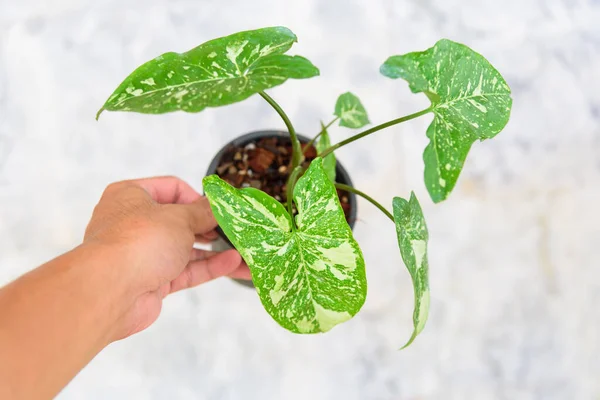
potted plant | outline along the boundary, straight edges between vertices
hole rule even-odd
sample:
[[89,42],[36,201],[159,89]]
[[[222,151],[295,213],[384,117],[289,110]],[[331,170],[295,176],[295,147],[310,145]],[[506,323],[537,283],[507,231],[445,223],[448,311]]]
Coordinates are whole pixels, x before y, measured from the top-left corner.
[[[250,268],[254,285],[265,309],[284,328],[297,333],[324,332],[354,316],[365,302],[367,286],[362,252],[352,233],[352,210],[344,212],[342,195],[350,206],[350,196],[362,196],[378,208],[395,224],[400,253],[412,279],[414,290],[413,332],[405,347],[423,330],[428,316],[429,298],[427,247],[428,230],[418,201],[413,192],[408,199],[394,197],[391,211],[354,187],[346,175],[344,183],[338,181],[340,169],[336,169],[335,150],[388,127],[431,113],[434,118],[426,133],[430,141],[423,153],[425,185],[434,203],[443,202],[454,188],[470,147],[477,140],[492,138],[502,130],[508,121],[512,102],[510,89],[498,71],[482,56],[464,45],[448,40],[441,40],[428,50],[389,57],[380,67],[381,74],[392,79],[401,78],[407,81],[412,92],[425,94],[432,103],[426,109],[379,124],[330,146],[327,130],[336,122],[345,127],[360,128],[369,123],[365,109],[357,97],[349,93],[340,96],[336,105],[334,120],[321,128],[317,136],[304,145],[285,112],[265,91],[290,79],[303,79],[318,76],[320,71],[306,58],[285,54],[298,39],[288,28],[271,27],[238,33],[209,41],[185,53],[166,53],[142,65],[129,75],[108,99],[100,111],[127,111],[155,114],[177,111],[196,112],[241,101],[255,94],[262,96],[281,117],[287,128],[285,139],[278,135],[259,135],[235,144],[231,160],[218,160],[214,174],[204,177],[203,186],[215,216],[224,234],[240,253]],[[280,181],[268,176],[275,167]]]

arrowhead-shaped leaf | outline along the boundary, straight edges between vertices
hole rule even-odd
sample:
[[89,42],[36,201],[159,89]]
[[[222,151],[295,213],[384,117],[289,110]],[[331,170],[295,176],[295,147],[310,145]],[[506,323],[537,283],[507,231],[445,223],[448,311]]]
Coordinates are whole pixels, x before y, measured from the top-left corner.
[[308,60],[299,56],[290,56],[283,54],[298,40],[292,31],[283,27],[272,27],[238,33],[209,41],[185,53],[166,53],[142,65],[126,78],[110,97],[99,112],[98,116],[103,110],[118,111],[130,111],[153,114],[157,114],[180,110],[197,113],[207,107],[217,107],[241,101],[258,92],[284,83],[289,78],[300,79],[313,77],[319,75],[319,70]]
[[339,96],[336,103],[334,115],[340,118],[340,126],[351,128],[360,128],[370,123],[365,109],[358,97],[351,93],[347,92]]
[[[335,183],[336,175],[336,159],[334,153],[331,153],[323,159],[323,167],[325,171],[331,182]],[[331,146],[330,139],[329,135],[326,128],[321,121],[321,126],[322,132],[315,146],[317,151],[317,154],[321,154],[323,151]]]
[[428,278],[428,263],[427,254],[428,232],[421,208],[418,201],[412,192],[409,202],[399,197],[393,198],[393,212],[401,255],[404,262],[412,278],[414,290],[413,334],[403,348],[411,344],[416,337],[423,329],[427,320],[429,310],[430,296]]
[[512,104],[510,88],[497,70],[482,56],[464,45],[447,40],[442,40],[426,51],[391,57],[381,66],[380,72],[387,77],[406,79],[413,93],[424,92],[431,101],[431,109],[435,116],[427,131],[427,136],[431,141],[424,151],[425,173],[425,183],[432,199],[436,203],[445,200],[455,185],[469,150],[474,141],[492,138],[504,128],[508,121]]
[[291,217],[280,203],[265,193],[254,188],[236,189],[214,175],[204,178],[203,186],[219,225],[250,267],[253,283],[266,310],[280,325],[293,332],[300,333],[314,333],[327,331],[336,325],[349,319],[359,311],[366,298],[366,281],[364,263],[361,251],[347,223],[334,187],[324,171],[321,158],[316,158],[294,188],[293,199],[298,210],[296,221],[297,227],[293,227]]

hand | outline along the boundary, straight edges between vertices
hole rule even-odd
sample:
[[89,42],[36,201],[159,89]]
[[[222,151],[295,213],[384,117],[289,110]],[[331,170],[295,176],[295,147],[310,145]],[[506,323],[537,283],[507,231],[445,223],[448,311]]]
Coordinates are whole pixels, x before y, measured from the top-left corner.
[[184,182],[174,177],[162,177],[114,183],[108,186],[94,212],[85,233],[84,244],[93,244],[108,249],[107,253],[119,258],[119,265],[126,265],[126,270],[122,271],[123,278],[131,282],[127,296],[130,300],[124,311],[116,329],[115,340],[123,338],[147,328],[156,320],[160,312],[163,298],[173,292],[195,286],[221,276],[228,276],[241,279],[250,279],[250,272],[235,249],[217,253],[194,249],[194,242],[204,242],[216,239],[217,235],[214,229],[217,225],[206,198],[200,195]]

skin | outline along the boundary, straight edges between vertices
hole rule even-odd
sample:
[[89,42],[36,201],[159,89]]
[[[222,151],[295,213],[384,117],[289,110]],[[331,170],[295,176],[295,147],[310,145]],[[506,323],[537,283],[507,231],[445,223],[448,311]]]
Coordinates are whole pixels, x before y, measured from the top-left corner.
[[207,200],[182,181],[172,176],[114,183],[108,186],[94,211],[81,245],[32,271],[0,289],[0,399],[45,399],[54,397],[91,359],[112,342],[125,338],[150,326],[159,317],[163,299],[171,293],[196,286],[221,276],[250,279],[249,270],[235,250],[216,253],[194,249],[194,243],[214,240],[217,236],[214,230],[217,225]]

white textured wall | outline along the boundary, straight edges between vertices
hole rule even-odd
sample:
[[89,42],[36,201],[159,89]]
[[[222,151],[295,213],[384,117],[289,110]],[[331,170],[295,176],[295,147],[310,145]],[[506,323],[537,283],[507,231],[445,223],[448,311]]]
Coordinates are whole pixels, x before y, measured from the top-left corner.
[[[600,123],[600,3],[596,0],[433,0],[379,1],[321,0],[285,1],[113,0],[0,0],[0,285],[77,244],[101,190],[111,181],[160,174],[177,174],[199,189],[203,173],[214,152],[230,138],[254,129],[283,127],[277,116],[258,96],[233,106],[190,115],[145,116],[108,112],[96,123],[93,114],[122,79],[137,65],[165,51],[184,51],[208,39],[246,29],[285,24],[301,39],[292,52],[304,55],[321,68],[321,78],[290,82],[270,92],[289,112],[301,133],[316,132],[319,119],[329,117],[338,94],[349,89],[360,95],[375,123],[417,110],[427,104],[424,95],[411,95],[405,83],[380,77],[378,67],[387,56],[427,48],[442,36],[464,42],[485,55],[504,75],[514,91],[513,119],[496,140],[475,145],[454,193],[446,203],[434,206],[427,196],[422,179],[421,153],[427,142],[424,134],[429,117],[387,130],[338,152],[359,187],[389,204],[392,195],[407,195],[412,188],[420,196],[430,229],[432,310],[426,331],[407,351],[395,351],[411,332],[412,285],[397,252],[392,225],[371,206],[361,202],[356,235],[365,252],[370,288],[365,308],[353,320],[322,336],[295,336],[278,327],[262,309],[255,294],[224,279],[168,298],[159,322],[142,334],[113,345],[96,358],[59,397],[69,399],[596,399],[600,394]],[[338,140],[349,132],[338,130],[333,133]]]

